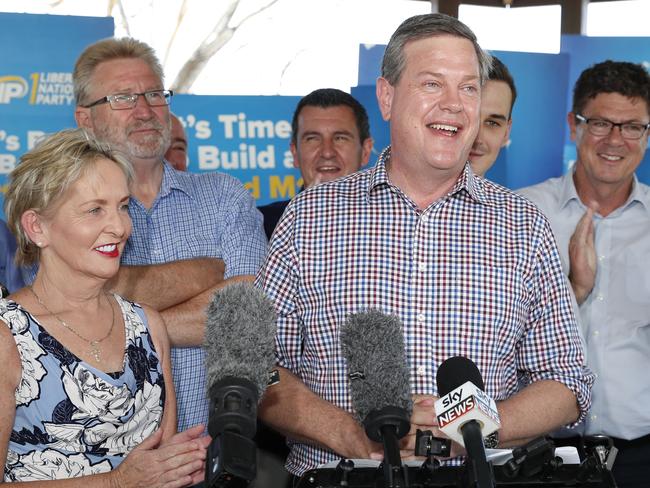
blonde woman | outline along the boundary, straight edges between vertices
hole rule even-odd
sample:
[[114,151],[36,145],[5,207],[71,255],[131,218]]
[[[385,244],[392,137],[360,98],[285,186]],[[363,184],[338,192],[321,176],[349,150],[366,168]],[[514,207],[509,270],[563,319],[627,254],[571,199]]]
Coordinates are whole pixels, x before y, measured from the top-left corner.
[[202,426],[176,435],[175,395],[172,387],[168,337],[158,313],[128,301],[106,290],[106,283],[119,270],[120,258],[131,229],[128,207],[132,167],[123,157],[89,139],[82,130],[69,130],[54,134],[28,153],[14,171],[4,205],[8,223],[18,242],[17,260],[20,265],[38,264],[39,269],[33,284],[0,301],[0,361],[5,369],[0,379],[0,458],[4,460],[4,481],[33,481],[34,486],[99,487],[136,486],[187,487],[202,480],[207,438],[201,436]]

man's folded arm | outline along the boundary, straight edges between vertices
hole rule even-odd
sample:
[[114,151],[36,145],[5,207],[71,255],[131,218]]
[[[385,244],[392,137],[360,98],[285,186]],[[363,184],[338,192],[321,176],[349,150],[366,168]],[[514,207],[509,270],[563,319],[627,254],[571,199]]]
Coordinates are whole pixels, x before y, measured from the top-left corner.
[[121,266],[117,276],[109,283],[110,288],[115,292],[128,299],[140,303],[145,303],[160,312],[164,310],[187,301],[222,282],[224,277],[225,265],[222,259],[205,257],[153,265]]
[[206,314],[206,310],[213,298],[216,291],[235,282],[240,281],[253,282],[255,276],[249,275],[242,275],[229,278],[206,290],[184,302],[161,311],[161,315],[165,323],[172,347],[188,347],[199,346],[203,344],[205,336]]

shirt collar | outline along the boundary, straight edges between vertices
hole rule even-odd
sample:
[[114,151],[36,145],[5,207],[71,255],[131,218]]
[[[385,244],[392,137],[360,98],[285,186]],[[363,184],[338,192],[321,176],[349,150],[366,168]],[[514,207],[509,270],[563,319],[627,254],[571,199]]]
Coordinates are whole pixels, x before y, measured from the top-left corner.
[[173,190],[177,190],[181,191],[190,197],[192,197],[191,188],[186,174],[180,171],[175,170],[166,160],[163,160],[163,178],[160,190],[159,197],[163,197],[169,194]]
[[632,190],[628,199],[623,206],[624,208],[630,206],[633,202],[637,202],[642,205],[646,212],[650,213],[649,203],[642,190],[637,177],[634,173],[633,178]]
[[574,200],[578,202],[581,202],[576,190],[574,180],[573,178],[575,170],[575,165],[564,177],[562,183],[559,197],[560,208],[565,208],[569,202]]
[[381,186],[390,186],[386,169],[386,164],[390,159],[391,146],[387,146],[380,154],[377,162],[371,171],[369,187],[368,190],[369,194],[372,194],[374,189]]
[[[470,162],[466,162],[463,171],[450,191],[447,195],[454,195],[464,189],[470,197],[480,203],[487,204],[488,200],[485,193],[484,181],[472,172]],[[391,153],[391,146],[388,146],[382,151],[374,168],[372,169],[368,191],[370,197],[374,190],[381,186],[395,186],[390,183],[387,173],[386,164],[390,161]]]
[[[578,196],[574,181],[575,164],[571,169],[563,178],[560,194],[560,208],[564,208],[568,205],[570,201],[574,200],[585,206]],[[627,200],[619,209],[624,209],[636,202],[642,205],[646,212],[650,212],[649,202],[645,198],[635,173],[633,176],[632,190]]]

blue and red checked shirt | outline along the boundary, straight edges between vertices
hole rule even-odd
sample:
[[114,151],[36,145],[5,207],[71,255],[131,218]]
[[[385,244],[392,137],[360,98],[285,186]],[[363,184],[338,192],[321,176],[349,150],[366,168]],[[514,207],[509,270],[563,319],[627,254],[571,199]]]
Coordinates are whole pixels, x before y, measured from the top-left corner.
[[[304,191],[293,199],[275,230],[266,262],[256,281],[274,301],[278,315],[276,350],[278,363],[294,372],[319,396],[348,411],[352,411],[347,372],[339,341],[339,329],[349,314],[372,308],[399,316],[403,323],[412,394],[437,394],[435,378],[438,365],[448,357],[462,354],[473,360],[482,373],[487,393],[497,401],[509,398],[527,384],[541,380],[554,380],[565,384],[576,396],[582,419],[589,408],[593,376],[585,366],[581,342],[552,232],[546,218],[531,203],[508,190],[474,175],[467,164],[451,192],[422,211],[387,178],[386,165],[391,153],[388,147],[372,169]],[[296,475],[339,457],[334,452],[294,441],[286,467]]]

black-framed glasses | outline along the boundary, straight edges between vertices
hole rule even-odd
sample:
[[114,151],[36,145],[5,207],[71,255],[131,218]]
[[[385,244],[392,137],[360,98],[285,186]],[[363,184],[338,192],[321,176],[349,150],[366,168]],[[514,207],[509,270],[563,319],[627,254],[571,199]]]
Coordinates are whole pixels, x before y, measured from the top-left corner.
[[577,113],[575,117],[577,120],[586,124],[589,132],[593,135],[598,136],[606,136],[610,134],[614,127],[618,127],[623,138],[628,139],[640,139],[650,127],[650,123],[646,124],[632,123],[615,123],[605,119],[587,118]]
[[173,90],[153,90],[145,92],[109,95],[101,98],[93,102],[81,107],[88,108],[103,104],[108,103],[113,110],[123,110],[135,108],[139,96],[143,96],[147,104],[151,107],[155,107],[169,105],[173,94]]

